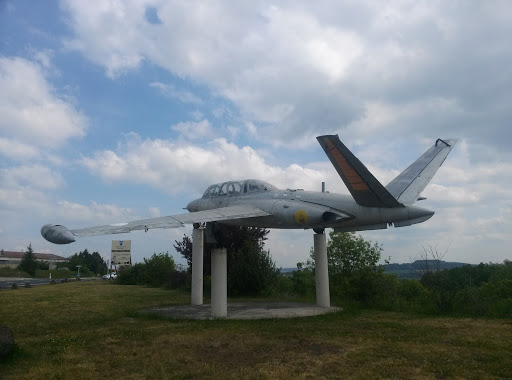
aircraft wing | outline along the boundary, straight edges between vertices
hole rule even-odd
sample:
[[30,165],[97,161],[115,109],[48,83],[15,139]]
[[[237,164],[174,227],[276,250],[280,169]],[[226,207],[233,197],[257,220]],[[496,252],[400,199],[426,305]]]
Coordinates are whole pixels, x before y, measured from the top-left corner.
[[42,227],[41,232],[42,236],[47,240],[55,244],[67,244],[73,242],[79,237],[93,236],[126,233],[138,230],[146,230],[158,228],[174,228],[181,227],[188,224],[227,220],[257,217],[271,215],[266,212],[256,207],[250,205],[242,204],[209,210],[169,216],[145,219],[128,222],[77,229],[70,230],[64,226],[60,225],[53,225],[49,224]]
[[420,194],[428,184],[451,151],[457,140],[444,140],[438,139],[435,144],[411,165],[388,184],[386,188],[397,200],[405,205],[410,205],[418,200]]

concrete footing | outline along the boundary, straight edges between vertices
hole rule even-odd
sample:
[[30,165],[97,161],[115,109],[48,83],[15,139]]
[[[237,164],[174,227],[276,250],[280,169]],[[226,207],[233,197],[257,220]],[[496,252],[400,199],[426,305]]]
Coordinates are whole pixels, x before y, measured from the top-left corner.
[[[342,308],[332,307],[326,308],[312,304],[277,302],[232,302],[227,305],[228,315],[222,319],[233,320],[262,319],[291,318],[298,318],[315,316],[329,313],[342,311]],[[168,319],[174,319],[212,320],[216,318],[211,315],[210,305],[205,304],[203,305],[179,305],[142,310],[140,313],[158,315]]]
[[204,228],[194,228],[192,236],[193,240],[192,249],[192,268],[191,291],[191,305],[203,305],[203,266],[204,234]]
[[212,250],[211,257],[211,311],[211,316],[215,318],[222,318],[227,317],[227,252],[225,248],[221,248]]
[[[225,248],[211,250],[211,318],[225,318],[228,316],[227,293],[227,253]],[[326,235],[323,233],[316,233],[314,237],[315,272],[316,288],[316,304],[318,307],[334,309],[330,307],[330,299],[327,256]],[[192,263],[192,274],[191,305],[195,306],[199,306],[203,305],[203,272],[204,228],[195,228],[193,232]]]
[[330,294],[329,289],[328,266],[327,256],[326,239],[326,235],[323,233],[315,233],[314,238],[315,271],[316,289],[316,295],[317,305],[321,307],[330,307]]

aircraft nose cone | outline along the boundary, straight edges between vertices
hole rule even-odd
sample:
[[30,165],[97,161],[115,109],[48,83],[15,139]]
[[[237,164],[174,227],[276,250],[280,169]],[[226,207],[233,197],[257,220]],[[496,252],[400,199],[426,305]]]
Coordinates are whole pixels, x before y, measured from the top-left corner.
[[196,199],[196,200],[190,202],[187,206],[187,210],[190,212],[197,212],[198,210],[198,206],[199,200]]
[[428,220],[429,219],[433,216],[435,212],[431,210],[416,206],[413,206],[409,208],[409,218],[411,219],[415,219],[420,218],[424,220]]

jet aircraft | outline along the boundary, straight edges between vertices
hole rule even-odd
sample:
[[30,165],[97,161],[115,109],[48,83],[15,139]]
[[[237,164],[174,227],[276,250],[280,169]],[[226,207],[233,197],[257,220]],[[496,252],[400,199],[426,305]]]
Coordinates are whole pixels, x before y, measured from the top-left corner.
[[196,229],[201,223],[220,223],[267,228],[294,229],[312,229],[317,233],[322,233],[325,228],[332,228],[336,232],[346,232],[366,230],[385,229],[389,226],[402,227],[424,222],[433,216],[434,211],[413,205],[416,201],[424,199],[420,195],[444,161],[457,141],[438,139],[432,147],[387,185],[384,187],[341,141],[337,135],[324,135],[316,138],[338,173],[346,185],[351,195],[339,194],[325,192],[305,191],[301,189],[279,189],[264,181],[253,179],[238,181],[229,181],[209,186],[201,198],[191,201],[187,207],[189,213],[79,229],[69,229],[62,225],[48,224],[42,227],[41,234],[47,240],[56,244],[66,244],[74,242],[79,237],[125,233],[136,230],[146,230],[157,228],[175,228],[192,223]]

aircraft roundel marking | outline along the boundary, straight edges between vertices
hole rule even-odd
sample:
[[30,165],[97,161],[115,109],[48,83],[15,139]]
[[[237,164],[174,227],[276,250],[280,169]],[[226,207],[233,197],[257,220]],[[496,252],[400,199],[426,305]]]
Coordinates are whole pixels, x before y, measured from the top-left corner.
[[308,222],[308,216],[305,210],[297,210],[294,215],[295,221],[299,224],[307,224]]

